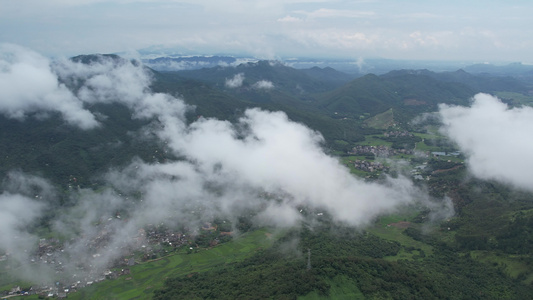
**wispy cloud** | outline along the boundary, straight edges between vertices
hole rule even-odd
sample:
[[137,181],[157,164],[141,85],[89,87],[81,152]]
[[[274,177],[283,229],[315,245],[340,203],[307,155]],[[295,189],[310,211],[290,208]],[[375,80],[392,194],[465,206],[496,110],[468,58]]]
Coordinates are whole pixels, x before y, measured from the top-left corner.
[[274,84],[270,81],[266,80],[260,80],[252,85],[253,88],[258,89],[265,89],[265,90],[274,88]]
[[374,16],[376,12],[370,11],[348,10],[334,9],[323,8],[312,11],[307,11],[299,10],[294,13],[304,15],[308,18],[361,18]]

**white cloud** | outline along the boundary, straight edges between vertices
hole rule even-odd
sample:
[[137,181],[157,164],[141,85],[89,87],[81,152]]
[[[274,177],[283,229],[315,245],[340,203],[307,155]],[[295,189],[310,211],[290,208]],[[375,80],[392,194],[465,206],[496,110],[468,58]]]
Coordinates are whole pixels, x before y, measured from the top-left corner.
[[[178,152],[196,161],[205,173],[217,168],[221,169],[221,178],[230,178],[234,181],[275,194],[280,193],[290,196],[283,199],[286,209],[295,210],[298,205],[309,205],[327,209],[338,219],[353,225],[361,226],[370,223],[377,215],[395,210],[398,206],[415,201],[418,191],[408,179],[390,179],[386,185],[366,183],[356,178],[334,158],[323,153],[319,144],[322,140],[322,136],[301,125],[290,121],[284,113],[272,113],[254,109],[246,111],[244,116],[235,127],[227,122],[215,120],[201,120],[191,125],[187,135],[168,144]],[[237,132],[239,128],[247,128],[246,132]]]
[[[116,102],[130,107],[137,118],[148,118],[154,122],[146,130],[160,139],[166,150],[182,159],[150,164],[136,159],[128,166],[111,170],[102,178],[109,188],[97,191],[82,189],[69,193],[76,205],[57,209],[53,228],[70,239],[64,249],[70,260],[64,262],[65,276],[80,272],[77,266],[82,265],[90,272],[101,270],[136,246],[139,241],[138,229],[149,224],[183,225],[192,228],[217,216],[233,221],[244,213],[253,216],[252,221],[262,225],[297,226],[301,218],[299,207],[329,212],[336,221],[356,226],[367,226],[380,215],[393,212],[404,205],[417,202],[428,204],[429,198],[408,179],[403,177],[386,179],[381,182],[369,183],[355,177],[337,159],[326,154],[321,146],[324,140],[319,133],[289,119],[285,113],[248,109],[237,122],[201,118],[190,124],[183,118],[188,107],[182,100],[163,94],[149,91],[150,77],[144,68],[127,60],[108,59],[101,57],[89,65],[59,60],[54,70],[64,81],[83,82],[76,99],[85,103]],[[42,215],[43,205],[30,198],[26,186],[34,186],[49,198],[55,198],[44,180],[15,174],[12,180],[16,184],[7,184],[5,193],[0,196],[0,216],[8,225],[0,228],[0,248],[27,249],[36,239],[24,227]],[[233,77],[234,86],[241,86],[245,75],[241,73]],[[15,246],[6,236],[18,234],[22,239]],[[29,63],[21,59],[20,64],[29,64],[34,57],[33,53],[28,57]],[[106,244],[96,248],[86,247],[97,242]],[[18,217],[22,204],[27,216]],[[18,258],[20,262],[27,261],[27,254]],[[127,218],[117,219],[117,213],[124,214]],[[24,278],[34,278],[28,273]]]
[[348,10],[322,8],[312,11],[295,11],[295,13],[301,14],[306,16],[309,18],[355,18],[370,17],[376,14],[372,11],[368,11]]
[[[8,117],[23,120],[29,113],[58,112],[66,122],[82,129],[90,129],[100,126],[93,114],[84,108],[84,104],[120,102],[134,110],[136,117],[145,118],[150,118],[160,114],[162,110],[172,107],[172,111],[177,113],[172,117],[183,118],[179,113],[183,113],[186,108],[185,104],[167,95],[151,93],[148,88],[151,81],[151,75],[144,68],[125,59],[118,59],[99,55],[94,63],[87,64],[64,59],[51,62],[46,58],[35,52],[19,46],[7,44],[2,44],[0,48],[0,96],[2,100],[0,104],[0,112]],[[65,84],[78,86],[78,90],[75,95]]]
[[533,151],[533,138],[531,134],[533,130],[533,108],[529,107],[515,108],[510,108],[495,97],[487,94],[479,94],[474,97],[471,107],[440,105],[440,113],[444,126],[441,131],[452,139],[466,153],[469,170],[476,176],[483,179],[492,179],[511,184],[517,187],[533,191],[533,181],[530,176],[533,168],[533,160],[530,155]]
[[244,73],[237,73],[233,78],[227,79],[226,79],[225,83],[226,87],[231,88],[236,88],[241,87],[245,78],[244,75]]
[[299,18],[288,15],[282,18],[277,19],[278,22],[285,23],[291,23],[302,22],[303,20]]
[[83,129],[95,128],[98,124],[93,115],[83,108],[83,103],[70,92],[64,85],[60,83],[50,66],[50,61],[36,52],[11,44],[1,44],[0,49],[0,99],[0,113],[12,118],[23,119],[30,113],[53,111],[59,112],[68,123],[78,126]]
[[258,89],[264,89],[266,90],[274,88],[274,86],[272,82],[267,80],[260,80],[252,85],[253,88]]

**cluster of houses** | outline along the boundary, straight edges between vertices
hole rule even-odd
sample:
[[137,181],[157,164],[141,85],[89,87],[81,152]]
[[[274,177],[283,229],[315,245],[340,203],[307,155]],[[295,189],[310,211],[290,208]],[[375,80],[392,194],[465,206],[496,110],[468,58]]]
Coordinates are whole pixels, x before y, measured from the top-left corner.
[[115,271],[108,270],[82,278],[76,281],[75,277],[71,283],[65,283],[58,281],[54,284],[50,285],[35,285],[25,289],[18,286],[13,287],[11,290],[0,293],[4,297],[8,296],[23,295],[38,295],[44,297],[56,297],[60,299],[66,298],[69,293],[75,292],[79,289],[107,279],[114,279],[119,276],[131,274],[129,268],[125,268]]
[[386,166],[379,162],[360,160],[356,160],[354,163],[354,167],[357,169],[368,172],[381,171],[385,171],[389,169],[390,168]]
[[[65,298],[69,294],[79,289],[107,279],[113,279],[130,273],[130,267],[136,264],[134,256],[141,260],[152,259],[159,251],[168,252],[169,247],[177,248],[189,243],[188,236],[180,232],[167,229],[160,226],[149,226],[139,230],[122,249],[123,256],[115,261],[112,266],[114,270],[96,270],[92,268],[89,261],[76,263],[76,267],[83,276],[73,275],[68,277],[60,275],[65,271],[66,264],[69,260],[65,247],[70,247],[68,243],[73,241],[62,242],[56,238],[41,239],[30,259],[30,264],[44,264],[51,267],[59,277],[66,277],[52,285],[36,285],[26,288],[16,286],[8,290],[0,291],[0,297],[20,295],[36,295],[47,297]],[[93,253],[92,257],[97,258],[110,242],[112,230],[106,224],[113,222],[109,220],[107,222],[103,222],[94,238],[86,240],[84,246],[88,253]],[[0,257],[5,261],[9,261],[10,254],[4,254]]]
[[380,156],[384,157],[396,155],[401,154],[413,154],[413,150],[405,149],[393,149],[387,146],[381,145],[377,146],[361,145],[354,146],[349,153],[356,155],[367,155],[372,154],[376,156]]
[[152,259],[156,257],[168,254],[168,250],[163,247],[159,247],[160,245],[164,245],[173,249],[189,244],[189,239],[188,235],[178,231],[174,231],[164,227],[160,227],[148,225],[146,229],[139,229],[139,237],[147,241],[146,246],[145,244],[141,245],[139,250],[143,251],[142,260],[144,261]]

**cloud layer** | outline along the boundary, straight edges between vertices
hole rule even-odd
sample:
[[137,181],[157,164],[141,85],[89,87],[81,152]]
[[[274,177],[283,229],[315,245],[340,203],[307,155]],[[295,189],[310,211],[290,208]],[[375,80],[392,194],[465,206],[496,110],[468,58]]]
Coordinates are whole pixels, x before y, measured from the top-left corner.
[[71,91],[66,88],[64,84],[59,83],[57,76],[53,73],[48,59],[30,50],[12,44],[0,44],[0,99],[0,112],[11,118],[24,119],[28,114],[55,111],[59,112],[68,123],[78,126],[83,129],[90,129],[98,125],[94,116],[88,111],[84,109],[82,101],[74,96]]
[[[96,56],[90,65],[68,60],[49,61],[27,49],[8,47],[1,57],[14,56],[16,60],[4,58],[4,74],[14,86],[23,87],[29,77],[17,76],[12,70],[17,66],[28,66],[28,74],[44,74],[50,81],[46,88],[33,90],[29,97],[18,96],[17,111],[22,116],[35,111],[35,102],[40,109],[59,113],[67,122],[78,119],[80,114],[94,120],[92,113],[82,107],[86,104],[118,102],[130,107],[134,117],[152,120],[152,126],[143,129],[159,138],[166,151],[174,153],[180,160],[149,164],[137,159],[125,167],[108,171],[104,178],[107,188],[96,191],[90,189],[72,190],[69,195],[75,206],[58,208],[53,217],[52,228],[68,240],[60,253],[50,253],[56,263],[61,262],[66,277],[83,272],[87,276],[105,268],[144,243],[138,231],[149,224],[164,224],[194,228],[217,217],[235,222],[240,215],[247,214],[255,224],[275,226],[298,226],[303,217],[300,210],[328,212],[336,221],[355,226],[366,226],[379,215],[392,212],[404,205],[417,202],[428,204],[431,200],[405,177],[388,178],[379,183],[368,183],[356,178],[336,159],[325,154],[322,149],[323,138],[319,133],[289,119],[285,113],[248,109],[236,123],[221,120],[201,118],[191,124],[187,124],[184,117],[189,108],[184,101],[165,94],[153,93],[149,88],[151,80],[150,73],[137,62],[111,57]],[[30,257],[28,248],[38,238],[25,229],[33,219],[38,219],[50,205],[36,200],[26,191],[24,182],[31,182],[45,199],[53,199],[54,190],[44,179],[16,173],[4,186],[4,192],[0,196],[0,210],[2,214],[0,249],[12,253],[26,253],[16,259],[29,271],[38,267],[34,264],[28,264]],[[70,96],[54,98],[51,105],[43,95],[53,95],[59,88]],[[29,210],[28,218],[14,217],[21,204]],[[64,109],[61,101],[71,101],[79,105],[71,111]],[[25,272],[25,278],[35,279],[39,272]],[[71,122],[83,129],[91,129],[85,122]],[[14,244],[7,236],[20,236],[21,240]],[[10,106],[5,105],[1,111],[10,117]],[[12,96],[24,93],[14,88]],[[237,74],[237,81],[243,81],[244,75]],[[75,92],[71,92],[66,86],[76,86]]]
[[529,159],[533,151],[533,138],[531,134],[533,127],[533,107],[510,108],[497,98],[487,94],[479,94],[474,97],[470,107],[440,105],[440,113],[444,126],[441,131],[452,139],[464,151],[468,158],[467,162],[470,170],[476,176],[483,179],[492,179],[507,183],[526,190],[533,191],[533,181],[530,174],[533,167],[533,160]]

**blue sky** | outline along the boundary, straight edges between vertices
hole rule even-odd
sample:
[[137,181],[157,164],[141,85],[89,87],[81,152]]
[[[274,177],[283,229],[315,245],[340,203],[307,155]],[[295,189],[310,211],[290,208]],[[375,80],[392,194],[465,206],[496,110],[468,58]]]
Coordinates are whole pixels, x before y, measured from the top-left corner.
[[533,64],[533,1],[437,1],[433,0],[419,1],[364,0],[360,1],[292,0],[251,1],[247,0],[60,0],[0,0],[0,42],[15,43],[51,56],[130,51],[151,47],[174,50],[185,53],[210,54],[221,53],[248,54],[262,58],[297,57],[333,57],[354,59],[379,57],[397,59],[493,61],[520,61]]

